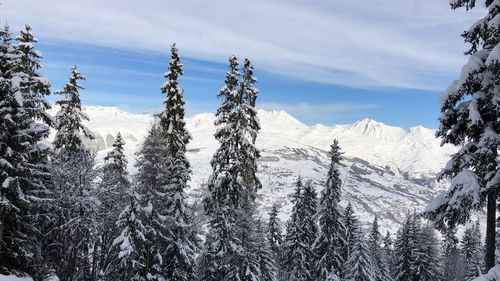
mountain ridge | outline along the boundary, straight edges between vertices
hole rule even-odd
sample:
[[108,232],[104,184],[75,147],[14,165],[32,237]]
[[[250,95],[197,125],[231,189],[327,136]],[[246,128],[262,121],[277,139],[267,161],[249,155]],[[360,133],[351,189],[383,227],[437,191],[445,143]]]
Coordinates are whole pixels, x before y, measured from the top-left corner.
[[[258,194],[258,201],[261,206],[262,216],[266,216],[269,209],[275,203],[281,206],[280,217],[283,223],[287,218],[292,206],[291,199],[296,178],[300,175],[314,184],[319,191],[324,183],[329,163],[328,151],[333,139],[338,139],[345,157],[341,169],[343,183],[343,194],[341,206],[351,202],[363,223],[368,224],[374,216],[378,217],[383,230],[395,229],[409,211],[423,209],[428,202],[444,188],[445,183],[435,182],[436,173],[440,171],[456,148],[449,146],[440,147],[440,140],[434,137],[435,130],[419,126],[412,127],[408,130],[366,118],[351,124],[326,126],[321,124],[308,126],[284,111],[269,111],[259,110],[258,114],[262,128],[257,139],[257,146],[261,152],[258,173],[264,187]],[[125,152],[129,161],[129,170],[134,173],[135,152],[141,143],[154,119],[151,114],[132,114],[115,107],[84,106],[83,110],[91,119],[84,124],[96,133],[97,139],[88,144],[99,151],[97,158],[101,159],[113,144],[115,135],[120,131],[126,143]],[[188,157],[192,165],[193,174],[188,192],[191,202],[198,202],[205,192],[204,188],[211,173],[210,160],[219,143],[213,138],[215,114],[209,113],[201,113],[186,119],[186,125],[193,137],[188,146]],[[58,108],[54,108],[49,113],[54,114]]]

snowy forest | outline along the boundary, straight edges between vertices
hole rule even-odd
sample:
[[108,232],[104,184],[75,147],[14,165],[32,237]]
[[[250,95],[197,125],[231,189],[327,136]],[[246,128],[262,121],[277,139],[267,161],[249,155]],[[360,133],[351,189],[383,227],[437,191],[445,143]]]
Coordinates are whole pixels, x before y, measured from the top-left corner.
[[[85,78],[75,65],[70,71],[66,85],[61,90],[52,90],[51,83],[42,74],[42,54],[37,48],[37,40],[29,24],[15,34],[5,25],[0,31],[0,275],[31,278],[25,280],[96,281],[112,280],[233,281],[477,281],[500,280],[500,224],[497,220],[500,185],[500,0],[485,0],[487,14],[462,35],[468,46],[468,61],[458,78],[442,94],[440,101],[441,114],[436,137],[459,148],[437,177],[450,187],[430,202],[426,209],[408,213],[400,228],[381,234],[377,216],[369,227],[361,224],[351,205],[340,207],[343,183],[339,173],[343,160],[342,148],[336,139],[332,139],[329,153],[330,163],[321,188],[297,173],[292,199],[293,207],[288,221],[279,221],[279,205],[274,205],[266,220],[262,219],[256,197],[262,184],[257,175],[260,153],[256,143],[261,127],[256,109],[259,92],[252,62],[229,56],[225,79],[217,96],[220,103],[215,114],[217,130],[214,137],[220,144],[211,161],[211,172],[203,197],[203,214],[196,214],[186,192],[193,172],[186,148],[192,137],[186,127],[184,91],[178,80],[184,73],[178,48],[173,43],[164,83],[159,88],[164,97],[162,111],[158,113],[134,159],[136,173],[129,174],[122,135],[118,134],[111,150],[101,163],[85,140],[94,138],[94,133],[83,124],[90,118],[82,111],[81,96],[85,94]],[[451,0],[451,9],[473,9],[476,3],[472,0]],[[56,95],[59,110],[54,117],[46,111],[53,106],[47,100],[48,95]],[[48,141],[50,130],[55,130],[55,137]]]

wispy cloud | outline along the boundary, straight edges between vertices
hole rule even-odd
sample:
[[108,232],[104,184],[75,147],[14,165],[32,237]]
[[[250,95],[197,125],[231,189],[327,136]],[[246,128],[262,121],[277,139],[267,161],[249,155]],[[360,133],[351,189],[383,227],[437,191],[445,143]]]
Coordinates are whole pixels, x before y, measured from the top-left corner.
[[126,49],[141,52],[167,52],[169,43],[176,42],[185,56],[223,63],[229,54],[252,57],[257,68],[299,79],[365,88],[376,87],[395,87],[425,89],[441,89],[455,76],[465,59],[461,54],[464,49],[459,33],[483,13],[480,8],[467,13],[460,11],[450,11],[447,1],[426,0],[318,1],[297,0],[293,1],[277,0],[233,1],[229,0],[213,1],[196,0],[192,1],[113,1],[3,0],[0,20],[7,20],[14,26],[23,23],[31,23],[39,37]]

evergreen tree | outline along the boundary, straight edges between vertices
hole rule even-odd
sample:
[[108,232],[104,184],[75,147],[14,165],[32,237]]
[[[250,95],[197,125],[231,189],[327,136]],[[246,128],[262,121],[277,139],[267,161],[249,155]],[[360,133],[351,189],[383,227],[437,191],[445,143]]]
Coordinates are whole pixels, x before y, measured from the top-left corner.
[[169,163],[168,172],[169,177],[168,182],[166,215],[172,237],[164,255],[164,259],[170,261],[163,266],[167,280],[193,280],[195,277],[195,255],[199,247],[199,242],[194,228],[192,224],[192,215],[189,208],[187,207],[185,190],[190,179],[190,175],[191,171],[190,164],[186,156],[186,147],[191,137],[185,126],[184,114],[185,115],[183,91],[179,84],[178,79],[183,73],[182,65],[179,57],[177,48],[174,43],[171,48],[171,60],[169,66],[169,71],[164,76],[169,80],[160,88],[166,96],[164,103],[166,108],[159,114],[159,126],[167,145],[167,151]]
[[258,132],[260,129],[260,125],[255,106],[256,106],[256,101],[259,90],[253,86],[258,81],[254,76],[254,69],[249,59],[244,59],[243,71],[240,84],[239,102],[239,107],[241,107],[241,114],[240,118],[242,123],[237,127],[244,126],[245,130],[241,132],[243,135],[239,137],[241,140],[241,148],[245,161],[242,175],[244,187],[249,190],[248,195],[253,197],[255,191],[261,188],[262,186],[256,174],[257,170],[257,160],[260,156],[259,152],[255,145]]
[[274,204],[269,214],[268,229],[267,238],[270,244],[270,248],[275,258],[275,261],[278,261],[280,256],[280,249],[283,242],[282,230],[281,227],[278,216],[278,208],[276,204]]
[[105,163],[102,169],[101,181],[98,192],[98,198],[100,202],[98,213],[99,222],[97,231],[98,237],[95,242],[93,253],[93,261],[95,269],[93,271],[94,279],[98,274],[100,279],[114,279],[118,273],[116,266],[116,254],[113,244],[114,239],[120,234],[120,230],[116,224],[116,220],[124,209],[123,198],[126,198],[131,188],[131,184],[127,170],[127,160],[124,154],[124,143],[120,133],[118,133],[112,149],[104,158]]
[[345,229],[341,217],[340,209],[338,205],[340,201],[342,183],[340,176],[339,168],[342,154],[338,145],[338,141],[334,140],[331,146],[330,155],[331,161],[328,173],[325,187],[321,193],[320,204],[320,208],[318,213],[319,219],[319,235],[314,244],[314,249],[315,253],[318,258],[316,266],[319,279],[325,279],[333,273],[340,277],[342,276],[342,269],[344,262],[342,255],[342,251],[345,247],[345,242],[344,237]]
[[78,83],[79,80],[86,80],[77,69],[75,65],[71,70],[69,81],[62,90],[57,91],[53,94],[65,95],[55,103],[60,106],[60,111],[55,115],[56,121],[55,128],[57,131],[53,141],[54,148],[61,153],[67,153],[72,154],[84,150],[81,134],[88,139],[93,139],[94,137],[92,132],[81,123],[84,121],[88,121],[89,119],[87,115],[81,110],[80,90],[85,88]]
[[115,253],[118,253],[114,257],[117,263],[116,272],[116,280],[130,280],[143,281],[148,280],[146,276],[140,275],[142,268],[142,254],[143,244],[146,239],[144,234],[145,232],[145,228],[141,220],[142,211],[140,205],[140,199],[133,186],[129,185],[127,192],[127,196],[130,201],[118,217],[117,226],[121,231],[118,237],[114,238],[113,245],[116,248]]
[[[462,147],[459,151],[454,154],[439,177],[447,177],[451,179],[451,184],[448,190],[436,198],[426,209],[426,215],[442,228],[447,225],[462,224],[469,220],[471,211],[481,209],[487,204],[487,214],[485,266],[487,271],[495,264],[495,229],[496,203],[500,187],[500,170],[498,164],[498,155],[500,140],[499,134],[500,128],[500,111],[498,89],[500,81],[500,59],[497,52],[500,47],[500,37],[498,25],[498,15],[500,11],[497,1],[487,0],[485,3],[487,15],[473,24],[471,28],[462,34],[465,42],[471,44],[470,48],[465,54],[469,56],[469,60],[463,68],[459,79],[451,84],[441,97],[441,108],[440,127],[436,135],[442,138],[442,144],[448,143]],[[469,9],[475,7],[476,1],[462,0],[453,0],[450,5],[454,10],[463,7]]]
[[345,228],[345,232],[343,237],[345,242],[344,246],[342,250],[342,256],[344,261],[347,261],[354,243],[354,238],[355,234],[359,231],[359,225],[358,218],[355,216],[353,208],[350,201],[344,211],[343,218],[342,216],[344,226]]
[[47,219],[46,213],[43,209],[48,195],[49,175],[48,158],[49,148],[40,142],[48,136],[51,119],[45,112],[49,105],[44,96],[50,93],[50,83],[39,73],[41,53],[35,49],[36,40],[32,36],[30,27],[26,26],[17,38],[18,44],[11,44],[11,34],[6,26],[0,33],[1,38],[0,47],[0,120],[0,228],[0,272],[7,273],[12,272],[27,273],[37,280],[44,278],[48,271],[45,261],[45,251],[46,241],[43,236],[43,225]]
[[[46,110],[51,108],[45,97],[51,93],[50,89],[51,85],[49,81],[43,77],[39,71],[41,67],[41,62],[42,56],[41,52],[35,49],[35,44],[37,43],[37,39],[35,38],[29,25],[25,25],[16,38],[18,44],[14,46],[19,57],[19,63],[14,67],[14,71],[22,78],[19,89],[23,95],[23,101],[24,107],[30,117],[35,120],[42,120],[44,124],[51,125],[53,121],[51,117],[46,111]],[[40,129],[44,129],[38,134],[41,134],[40,138],[46,138],[48,129],[46,126],[39,125]]]
[[137,169],[135,180],[137,187],[137,191],[141,200],[140,218],[144,227],[144,242],[142,243],[140,265],[138,276],[143,279],[150,280],[164,280],[166,272],[162,270],[167,260],[162,260],[166,251],[166,247],[172,243],[172,233],[170,228],[170,224],[164,213],[167,208],[168,197],[170,191],[168,187],[169,177],[168,169],[169,167],[167,143],[160,130],[157,124],[153,124],[143,144],[138,153],[135,165]]
[[294,204],[291,216],[287,226],[287,230],[283,247],[283,258],[282,262],[283,274],[283,280],[315,280],[314,261],[314,254],[312,246],[317,236],[317,227],[314,218],[316,211],[316,193],[310,181],[303,186],[301,178],[297,179],[296,190],[293,199]]
[[443,258],[442,258],[444,265],[443,280],[455,281],[463,279],[461,274],[462,266],[458,246],[459,241],[456,235],[456,228],[453,226],[449,226],[443,229]]
[[228,272],[226,276],[227,280],[243,280],[247,281],[260,280],[260,260],[258,254],[258,246],[259,240],[264,238],[257,236],[254,218],[255,214],[255,207],[252,202],[248,201],[242,203],[241,213],[246,215],[237,215],[233,230],[239,244],[237,250],[232,252],[228,262]]
[[81,123],[89,118],[81,111],[80,90],[84,88],[77,81],[85,79],[74,66],[70,73],[69,81],[62,90],[55,92],[65,97],[56,102],[60,107],[60,111],[56,114],[55,121],[56,135],[53,143],[55,151],[51,165],[53,177],[55,210],[53,220],[54,229],[51,234],[53,244],[50,245],[50,254],[51,262],[57,275],[62,281],[77,280],[89,280],[92,276],[90,260],[91,250],[96,234],[96,212],[97,206],[94,191],[96,190],[94,184],[95,179],[98,175],[95,166],[95,159],[93,154],[84,146],[81,135],[93,139],[93,133]]
[[370,252],[371,261],[375,274],[375,280],[380,281],[388,281],[392,280],[389,269],[387,261],[384,257],[383,250],[381,246],[381,235],[379,231],[378,220],[375,216],[372,226],[368,239],[368,244]]
[[382,255],[382,259],[385,263],[386,267],[387,267],[391,277],[393,280],[393,274],[395,271],[395,265],[393,264],[394,256],[393,251],[394,253],[393,246],[393,241],[391,237],[391,234],[387,231],[383,241]]
[[253,76],[253,69],[249,61],[245,61],[243,79],[239,69],[237,60],[233,55],[229,60],[230,71],[226,73],[225,85],[219,92],[219,96],[223,101],[217,110],[215,124],[218,128],[214,137],[219,141],[220,145],[211,162],[213,172],[208,185],[208,194],[204,200],[205,211],[210,218],[209,227],[210,231],[206,240],[204,252],[201,258],[201,269],[200,276],[201,280],[221,280],[227,278],[235,278],[239,280],[249,280],[259,275],[258,259],[254,254],[244,255],[252,252],[255,247],[255,242],[246,232],[250,229],[255,230],[255,218],[246,214],[248,207],[254,205],[255,192],[261,185],[256,175],[258,152],[254,144],[259,128],[255,110],[255,102],[258,91],[253,86],[256,80]]
[[461,249],[462,259],[464,263],[464,280],[469,281],[481,275],[483,264],[483,259],[482,261],[483,253],[480,229],[478,220],[476,223],[466,228],[462,237],[461,242]]
[[365,241],[362,231],[359,230],[355,232],[353,239],[353,246],[351,252],[347,261],[346,262],[346,269],[345,279],[351,281],[372,281],[376,280],[375,275],[374,269],[369,255],[369,250],[368,246]]
[[416,236],[415,234],[416,241],[414,253],[414,264],[415,276],[417,276],[418,280],[427,281],[437,281],[441,280],[441,262],[439,254],[439,242],[436,237],[434,229],[429,225],[423,226],[423,228],[415,217],[416,223]]
[[218,97],[222,98],[222,103],[217,110],[215,124],[218,128],[214,136],[219,142],[220,146],[215,153],[211,162],[213,172],[209,180],[208,193],[204,200],[205,211],[209,218],[209,232],[206,239],[200,265],[200,280],[225,280],[231,261],[230,257],[242,251],[240,243],[235,234],[236,210],[240,207],[243,189],[242,185],[238,178],[242,171],[241,160],[243,159],[237,137],[241,136],[240,129],[235,125],[238,103],[238,81],[241,76],[236,58],[232,56],[229,60],[230,69],[226,74],[225,86],[219,92]]
[[398,281],[417,280],[415,274],[414,260],[415,246],[414,228],[411,226],[414,222],[409,214],[402,227],[398,232],[394,247],[394,259],[393,263],[395,267],[394,280]]
[[256,240],[256,251],[257,259],[259,262],[259,270],[260,274],[258,280],[265,281],[276,281],[277,272],[275,254],[271,248],[272,243],[266,237],[266,232],[264,226],[259,218],[256,223],[256,228],[255,232]]

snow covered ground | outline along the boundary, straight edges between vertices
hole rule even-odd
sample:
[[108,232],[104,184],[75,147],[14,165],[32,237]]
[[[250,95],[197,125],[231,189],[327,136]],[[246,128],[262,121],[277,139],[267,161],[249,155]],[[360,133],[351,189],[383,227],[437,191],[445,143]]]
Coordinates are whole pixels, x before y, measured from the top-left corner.
[[[383,231],[397,227],[407,213],[413,211],[420,211],[445,185],[434,182],[435,175],[444,165],[456,148],[449,146],[441,147],[439,141],[434,136],[434,130],[418,126],[408,130],[391,126],[369,119],[364,119],[352,124],[327,126],[323,125],[307,126],[284,111],[263,111],[258,112],[262,129],[258,137],[257,145],[261,152],[259,175],[264,187],[259,192],[259,201],[264,218],[273,203],[278,203],[281,207],[280,218],[285,222],[291,209],[290,196],[293,192],[293,184],[298,175],[313,181],[319,191],[326,175],[329,162],[327,152],[333,139],[338,139],[345,156],[344,166],[342,170],[344,183],[342,204],[352,203],[362,222],[367,223],[372,221],[375,215],[379,217]],[[129,160],[129,169],[133,173],[134,153],[144,138],[154,118],[149,114],[132,114],[113,107],[86,106],[84,110],[91,119],[86,125],[97,134],[97,139],[91,143],[101,157],[109,150],[117,133],[120,131],[126,143],[125,149]],[[211,173],[210,158],[219,145],[213,137],[215,130],[213,123],[215,116],[210,113],[202,113],[187,119],[187,126],[193,137],[188,147],[188,156],[193,167],[193,175],[189,192],[191,202],[197,203],[203,195],[204,187]]]

